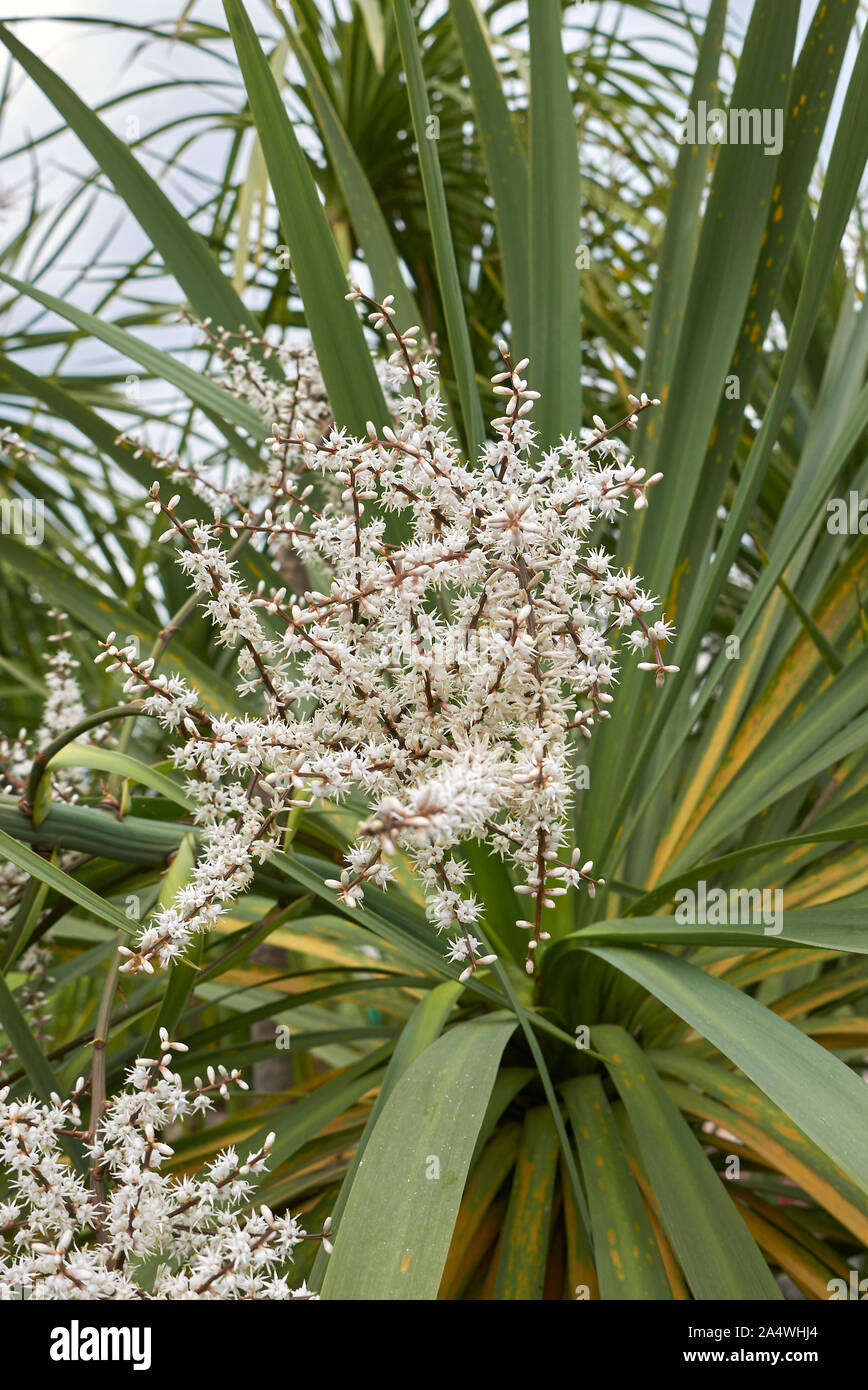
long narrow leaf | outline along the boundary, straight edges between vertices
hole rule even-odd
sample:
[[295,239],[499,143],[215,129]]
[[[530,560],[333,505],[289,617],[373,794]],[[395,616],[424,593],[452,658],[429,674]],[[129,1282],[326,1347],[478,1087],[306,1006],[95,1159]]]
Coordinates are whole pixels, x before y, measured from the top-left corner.
[[294,271],[328,395],[337,423],[363,435],[368,420],[381,421],[387,418],[385,403],[355,307],[346,302],[347,285],[337,248],[306,157],[300,145],[242,0],[224,0],[224,6],[292,261]]
[[516,1022],[492,1017],[456,1026],[425,1050],[398,1082],[369,1139],[363,1164],[356,1176],[338,1232],[322,1290],[323,1299],[404,1301],[436,1298],[470,1162],[502,1053]]

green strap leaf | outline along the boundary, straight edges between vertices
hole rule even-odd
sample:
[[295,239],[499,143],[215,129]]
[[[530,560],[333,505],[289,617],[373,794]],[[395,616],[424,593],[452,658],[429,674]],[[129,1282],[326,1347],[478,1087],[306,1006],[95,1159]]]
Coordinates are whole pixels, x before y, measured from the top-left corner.
[[468,454],[474,460],[484,439],[485,429],[476,383],[474,363],[456,263],[445,195],[435,140],[430,137],[430,108],[413,13],[409,0],[393,0],[398,36],[406,78],[411,111],[449,344],[464,422]]
[[[714,557],[694,590],[686,620],[681,624],[673,659],[685,669],[694,656],[734,559],[793,397],[794,389],[840,249],[840,245],[865,166],[868,149],[868,34],[863,35],[841,112],[800,289],[797,308],[773,397],[750,451]],[[597,855],[602,858],[618,833],[626,845],[634,817],[643,818],[668,767],[679,754],[693,721],[700,717],[727,672],[727,656],[722,652],[710,667],[689,721],[684,718],[671,737],[661,741],[661,731],[684,688],[672,684],[661,691],[637,743],[619,735],[620,746],[630,749],[629,766],[613,778],[608,829]],[[821,514],[826,495],[860,437],[868,419],[868,387],[852,405],[831,444],[826,445],[822,467],[813,469],[794,506],[785,508],[770,550],[769,563],[763,570],[732,634],[744,639],[767,606],[769,597],[799,545]],[[595,786],[607,778],[614,759],[609,730],[603,730],[594,755]],[[650,751],[664,746],[666,755],[658,759],[654,784],[646,787],[644,800],[637,801],[636,786],[648,764]],[[701,285],[699,312],[706,322],[707,306]],[[689,375],[688,396],[695,389],[693,375]]]
[[578,433],[581,426],[581,328],[577,247],[581,240],[581,206],[577,132],[562,43],[562,7],[558,0],[535,0],[529,7],[530,57],[530,232],[529,236],[530,296],[530,383],[542,392],[533,417],[543,445],[555,444],[561,434]]
[[[673,362],[688,294],[695,250],[701,224],[700,211],[707,170],[707,147],[683,143],[678,155],[651,308],[646,347],[643,380],[648,394],[664,398],[668,393]],[[700,101],[711,103],[715,94],[726,19],[726,0],[712,0],[705,20],[689,107],[696,112]],[[642,441],[636,452],[651,474],[656,456],[656,435],[659,431],[659,421],[654,412],[646,412],[640,419],[636,438]],[[637,538],[626,529],[623,545],[633,547]]]
[[478,132],[494,198],[494,213],[503,267],[505,294],[511,329],[511,344],[514,357],[518,360],[529,352],[530,340],[529,226],[530,184],[525,153],[505,99],[486,24],[476,0],[452,0],[450,11],[461,43],[477,120]]
[[86,767],[101,770],[151,788],[186,810],[193,810],[193,804],[175,781],[131,756],[109,748],[73,742],[57,753],[47,765],[47,770],[74,767]]
[[48,1101],[52,1092],[60,1094],[61,1088],[53,1072],[4,978],[0,974],[0,1021],[14,1049],[18,1059],[37,1093],[43,1101]]
[[265,160],[308,324],[336,422],[359,434],[364,434],[367,420],[386,421],[388,414],[360,320],[353,305],[346,302],[347,284],[340,258],[307,158],[300,145],[242,0],[224,0],[224,7]]
[[[658,908],[671,901],[678,888],[696,883],[700,879],[710,880],[735,864],[754,858],[765,858],[780,850],[791,851],[799,847],[831,842],[842,844],[868,839],[868,823],[834,826],[824,830],[819,827],[803,835],[795,835],[743,847],[730,853],[692,866],[682,873],[662,882],[631,905],[627,915],[636,918],[650,914]],[[840,949],[856,950],[855,945]]]
[[[159,637],[159,626],[110,594],[100,592],[94,585],[51,558],[46,547],[32,547],[13,537],[0,535],[0,557],[18,573],[31,580],[64,611],[73,616],[95,634],[102,636],[112,627],[124,637],[136,636],[145,652],[153,648]],[[161,658],[161,669],[185,677],[203,704],[213,713],[222,715],[239,708],[238,696],[230,682],[221,679],[205,662],[193,656],[176,637]]]
[[784,120],[783,145],[767,219],[766,231],[750,293],[749,303],[732,367],[738,371],[739,395],[727,392],[719,404],[711,448],[703,470],[711,485],[699,491],[689,530],[691,561],[685,580],[691,586],[691,572],[702,574],[701,555],[708,536],[713,532],[716,513],[723,496],[729,469],[739,441],[747,401],[751,399],[756,375],[764,359],[764,347],[769,321],[781,298],[781,290],[807,200],[827,119],[836,91],[840,69],[848,48],[848,40],[857,10],[857,0],[840,0],[834,5],[818,4],[793,75]]
[[117,908],[106,902],[97,894],[11,836],[0,830],[0,857],[5,858],[82,908],[127,934],[133,930],[129,921]]
[[396,1085],[372,1133],[333,1243],[335,1247],[323,1283],[322,1298],[332,1300],[433,1300],[437,1296],[469,1166],[504,1048],[515,1027],[515,1021],[492,1015],[477,1022],[459,1024],[423,1051]]
[[70,87],[1,23],[0,40],[51,102],[85,146],[151,240],[200,317],[210,316],[225,328],[235,330],[243,326],[256,329],[256,321],[221,272],[205,243],[157,184],[138,163],[127,146],[86,105]]
[[[666,504],[652,524],[643,526],[638,562],[641,572],[667,582],[677,562],[691,506],[702,476],[696,461],[703,459],[748,302],[779,160],[760,144],[726,144],[720,146],[693,269],[661,430],[658,457],[666,462]],[[732,93],[731,110],[782,108],[787,96],[798,12],[793,9],[782,10],[772,0],[756,0]]]
[[357,0],[358,7],[361,12],[368,40],[377,70],[381,75],[384,70],[385,48],[385,33],[384,18],[381,6],[380,0]]
[[[680,653],[684,651],[684,607],[676,607],[687,578],[680,565],[692,507],[703,478],[702,465],[746,311],[767,221],[779,156],[768,154],[761,145],[725,144],[719,148],[686,299],[669,333],[679,332],[668,380],[653,383],[664,405],[655,458],[665,467],[665,486],[654,517],[641,522],[638,541],[626,540],[627,558],[669,603],[667,615],[678,620]],[[781,9],[771,0],[755,0],[729,108],[743,111],[783,108],[788,92],[798,11]],[[624,737],[625,719],[633,722],[642,738],[650,695],[634,664],[624,669],[619,696],[619,733],[607,727],[598,731],[591,756],[592,782],[611,812],[606,818],[606,835],[588,845],[589,857],[602,860],[625,814],[616,820],[614,806],[624,807],[627,783],[635,784],[648,765],[632,758],[634,739]],[[651,709],[657,719],[683,689],[684,681],[663,691]],[[690,150],[701,163],[701,147]],[[699,574],[704,585],[709,565]],[[643,452],[642,462],[653,467]]]
[[15,796],[0,793],[0,828],[16,839],[49,851],[54,848],[69,849],[139,865],[157,865],[176,849],[188,826],[132,815],[119,820],[103,811],[91,807],[54,801],[43,821],[36,827],[22,815]]
[[[31,877],[22,895],[16,914],[8,930],[0,957],[0,974],[5,974],[24,950],[39,920],[48,891],[48,885]],[[55,862],[55,852],[52,852],[51,863]]]
[[592,1027],[592,1042],[602,1053],[610,1075],[617,1088],[635,1132],[643,1160],[669,1238],[696,1299],[780,1300],[782,1295],[762,1255],[693,1132],[667,1094],[649,1060],[625,1030],[611,1026]]
[[657,1242],[638,1186],[630,1170],[614,1118],[599,1076],[568,1082],[561,1090],[566,1101],[580,1157],[591,1217],[596,1269],[601,1297],[606,1300],[671,1299],[671,1291]]
[[746,951],[802,947],[868,955],[868,926],[864,913],[851,908],[843,914],[831,908],[782,912],[780,923],[770,923],[768,932],[760,925],[680,923],[674,917],[652,916],[600,922],[571,935],[552,947],[548,969],[554,969],[561,952],[589,943],[636,945],[668,945],[723,946]]
[[864,652],[848,665],[831,683],[807,715],[792,724],[773,731],[715,803],[691,837],[689,848],[674,859],[670,867],[674,875],[686,867],[685,860],[703,856],[716,844],[741,828],[750,817],[868,742],[868,652]]
[[404,280],[391,231],[362,164],[341,121],[326,87],[296,30],[290,29],[290,40],[304,79],[306,92],[327,148],[358,239],[370,271],[375,296],[379,299],[394,295],[396,321],[400,329],[422,321],[414,297]]
[[[358,1170],[373,1129],[388,1098],[400,1079],[412,1064],[440,1035],[450,1012],[463,990],[459,982],[448,981],[434,988],[418,1003],[398,1038],[394,1051],[376,1099],[332,1210],[333,1221],[337,1226],[345,1208]],[[328,1258],[323,1250],[319,1250],[310,1275],[312,1287],[319,1288],[328,1263]]]
[[868,1150],[863,1139],[868,1129],[868,1086],[840,1060],[750,996],[683,959],[660,951],[594,946],[587,949],[636,981],[723,1052],[856,1182],[868,1192]]
[[257,439],[263,440],[267,432],[267,422],[247,404],[207,377],[177,361],[170,355],[137,338],[132,334],[40,289],[0,271],[0,279],[21,293],[28,296],[130,359],[145,367],[155,378],[167,380],[218,420],[224,419],[240,426]]

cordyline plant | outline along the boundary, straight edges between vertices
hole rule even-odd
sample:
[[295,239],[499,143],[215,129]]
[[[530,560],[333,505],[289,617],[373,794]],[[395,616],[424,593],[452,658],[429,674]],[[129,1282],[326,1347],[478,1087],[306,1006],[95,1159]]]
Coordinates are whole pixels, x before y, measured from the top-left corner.
[[[497,959],[470,930],[480,915],[465,862],[451,853],[467,839],[486,842],[521,874],[515,891],[534,900],[525,970],[534,973],[534,951],[549,938],[542,913],[573,888],[601,886],[577,848],[564,860],[570,792],[569,734],[609,717],[621,633],[659,683],[675,670],[660,654],[671,625],[645,619],[659,605],[589,537],[596,522],[618,517],[627,498],[640,510],[659,474],[646,479],[613,437],[657,401],[630,396],[628,414],[610,429],[597,417],[586,441],[563,438],[556,449],[538,450],[530,413],[537,398],[502,342],[503,369],[492,380],[507,407],[477,463],[464,463],[446,425],[434,357],[418,353],[417,330],[397,331],[390,297],[380,304],[354,286],[350,299],[363,300],[393,349],[381,376],[393,404],[392,423],[360,440],[318,427],[326,416],[316,358],[307,350],[278,349],[285,382],[267,376],[268,343],[202,325],[228,370],[223,381],[236,395],[274,412],[271,467],[264,476],[242,469],[228,486],[141,445],[135,447],[214,505],[212,523],[179,518],[179,495],[164,503],[155,482],[148,506],[171,523],[159,540],[182,539],[179,561],[223,645],[236,650],[242,696],[261,700],[264,715],[214,717],[181,678],[165,676],[110,634],[97,661],[125,674],[124,695],[184,742],[174,750],[202,833],[202,852],[186,883],[142,928],[135,949],[119,945],[120,973],[150,972],[180,960],[196,934],[207,934],[251,883],[254,868],[284,843],[288,817],[318,800],[339,801],[357,787],[370,807],[340,879],[325,881],[351,909],[361,902],[366,881],[385,889],[397,851],[411,854],[436,930],[449,933],[448,959],[462,964],[461,981]],[[159,1029],[159,1058],[139,1057],[114,1096],[92,1096],[90,1128],[82,1128],[83,1076],[67,1101],[0,1098],[3,1157],[13,1195],[0,1209],[6,1252],[0,1259],[0,1298],[77,1299],[312,1298],[306,1284],[291,1291],[284,1270],[305,1233],[297,1219],[250,1207],[249,1175],[263,1171],[274,1133],[242,1165],[232,1148],[220,1152],[198,1179],[160,1171],[175,1150],[159,1135],[247,1084],[223,1066],[187,1089],[172,1068],[174,1052],[188,1050]],[[3,781],[32,815],[27,795],[39,748],[88,723],[60,613],[41,727],[3,748]],[[220,539],[250,539],[284,566],[327,568],[330,591],[246,590]],[[48,775],[51,794],[72,805],[89,786],[82,770]],[[37,1028],[41,961],[35,948],[18,959],[18,970],[35,975],[27,1012]],[[411,512],[410,538],[401,545],[386,540],[386,516]],[[9,865],[4,913],[9,922],[27,874]],[[79,1174],[62,1153],[65,1139],[82,1141],[88,1168]],[[329,1218],[319,1238],[329,1252]]]
[[[817,5],[797,50],[799,7],[755,0],[731,86],[726,0],[709,0],[691,74],[641,55],[583,7],[456,0],[436,16],[418,0],[350,4],[345,22],[292,0],[258,32],[243,0],[224,0],[227,27],[190,28],[169,59],[180,79],[189,52],[237,78],[237,99],[201,128],[230,132],[207,198],[180,119],[170,198],[111,127],[4,25],[0,41],[93,157],[58,225],[68,229],[92,190],[119,203],[147,238],[97,253],[52,296],[32,266],[39,201],[1,255],[3,283],[29,307],[3,341],[0,406],[9,496],[44,509],[44,543],[0,532],[0,642],[9,778],[0,792],[0,850],[9,862],[0,991],[9,1105],[49,1107],[90,1074],[62,1152],[100,1202],[86,1148],[139,1058],[160,1056],[160,1028],[190,1044],[190,1074],[253,1066],[253,1094],[236,1093],[164,1130],[166,1178],[194,1181],[227,1150],[257,1154],[273,1132],[267,1171],[233,1211],[241,1225],[264,1204],[315,1231],[334,1218],[334,1255],[309,1239],[295,1247],[291,1279],[329,1299],[825,1299],[864,1272],[868,1235],[868,933],[865,928],[868,749],[864,538],[825,529],[826,502],[866,491],[867,342],[858,198],[868,147],[868,38],[844,81],[858,1]],[[740,111],[781,107],[783,147],[679,145],[664,132],[710,96]],[[784,893],[774,935],[759,918],[685,920],[674,904],[708,889],[736,902]],[[78,686],[41,719],[49,604],[60,611]],[[667,476],[662,505],[642,510],[648,483],[604,428],[628,394],[638,462]],[[206,324],[200,371],[156,341],[175,310]],[[365,306],[393,341],[383,363],[345,283],[362,264],[384,302]],[[153,495],[152,532],[140,521],[157,462],[181,500]],[[646,575],[679,633],[670,662],[667,625],[629,576]],[[70,367],[84,341],[110,350],[111,367]],[[105,632],[127,693],[91,657]],[[35,1237],[54,1261],[69,1224]],[[668,9],[683,55],[695,46],[678,9]],[[658,690],[647,676],[677,662],[682,674]],[[101,1243],[79,1227],[68,1250]],[[228,393],[207,370],[219,357]]]
[[[636,428],[639,413],[655,402],[631,397],[628,415],[610,429],[599,419],[585,442],[563,437],[554,449],[539,450],[530,412],[537,398],[502,342],[504,368],[492,380],[506,407],[479,459],[464,462],[444,421],[434,358],[417,354],[417,328],[399,332],[388,299],[378,304],[355,286],[349,298],[363,300],[392,346],[385,381],[398,394],[395,427],[369,423],[367,439],[353,439],[343,429],[308,438],[302,417],[313,413],[298,389],[271,392],[264,366],[218,329],[216,341],[236,367],[235,390],[276,406],[270,475],[256,482],[270,500],[261,514],[232,514],[234,497],[224,495],[211,523],[181,519],[178,494],[164,502],[155,483],[149,506],[171,524],[159,539],[182,541],[179,561],[224,645],[236,650],[241,695],[262,700],[263,715],[213,717],[182,678],[152,673],[154,663],[108,637],[99,658],[127,675],[123,693],[142,699],[142,711],[186,738],[174,755],[204,834],[204,849],[188,884],[143,929],[135,948],[123,947],[123,973],[163,966],[183,955],[195,933],[209,931],[252,880],[253,867],[279,848],[289,813],[320,798],[338,801],[356,787],[371,807],[339,880],[326,881],[351,908],[362,901],[364,883],[387,887],[396,848],[408,851],[425,890],[428,917],[448,941],[448,958],[463,964],[462,979],[496,959],[472,932],[480,914],[465,863],[451,852],[468,839],[488,842],[519,874],[516,892],[532,899],[526,971],[533,974],[535,949],[550,938],[542,914],[571,889],[600,885],[578,848],[562,859],[571,802],[571,730],[590,736],[595,719],[607,719],[621,646],[654,657],[638,664],[662,681],[678,668],[664,663],[660,645],[672,635],[670,623],[645,619],[658,605],[632,574],[587,540],[596,523],[620,515],[625,498],[644,509],[653,477],[620,455],[615,430]],[[265,548],[292,548],[299,562],[327,570],[328,591],[247,590],[220,538],[255,534]],[[399,544],[386,540],[386,517],[393,512],[407,519],[407,539]]]

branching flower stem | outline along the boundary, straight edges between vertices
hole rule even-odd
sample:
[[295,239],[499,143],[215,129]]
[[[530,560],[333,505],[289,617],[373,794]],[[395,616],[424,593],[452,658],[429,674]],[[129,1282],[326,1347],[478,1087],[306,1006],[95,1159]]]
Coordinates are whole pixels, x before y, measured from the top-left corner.
[[[208,931],[281,841],[283,823],[317,798],[337,802],[354,790],[369,806],[339,877],[325,881],[348,907],[359,904],[368,885],[387,888],[396,852],[409,856],[425,892],[428,915],[464,979],[495,959],[472,933],[480,915],[466,863],[455,851],[468,840],[487,840],[512,870],[517,895],[532,897],[526,969],[532,976],[540,947],[549,939],[542,914],[571,890],[597,891],[605,881],[568,841],[576,734],[590,738],[596,721],[608,718],[622,655],[649,653],[638,668],[653,672],[658,685],[675,669],[661,654],[673,631],[637,578],[587,539],[598,525],[619,522],[627,502],[642,510],[661,474],[646,478],[615,437],[656,402],[629,396],[629,411],[613,426],[596,417],[588,437],[540,450],[531,417],[537,398],[505,343],[492,387],[505,406],[478,458],[464,460],[446,426],[433,357],[420,354],[416,327],[400,333],[388,298],[380,303],[356,287],[350,292],[386,340],[389,355],[380,375],[394,409],[391,421],[369,422],[361,439],[322,425],[322,411],[306,402],[296,374],[283,394],[263,373],[251,339],[206,327],[206,337],[226,361],[233,389],[261,409],[263,400],[273,403],[272,466],[264,479],[202,484],[218,502],[212,524],[182,517],[178,495],[164,502],[155,483],[147,505],[168,523],[160,541],[173,542],[194,591],[182,614],[197,602],[215,625],[217,641],[236,650],[240,696],[257,702],[245,715],[207,715],[184,680],[155,672],[163,646],[144,661],[107,638],[104,652],[126,676],[125,688],[177,738],[175,757],[202,831],[203,850],[188,885],[146,925],[121,970],[152,970],[180,957],[196,932]],[[325,589],[245,588],[235,560],[243,539],[284,558],[288,547],[302,572],[326,573]],[[385,514],[402,513],[406,540],[400,546],[385,540]],[[196,486],[189,470],[167,459],[168,470]],[[227,552],[220,544],[226,531],[236,544]]]

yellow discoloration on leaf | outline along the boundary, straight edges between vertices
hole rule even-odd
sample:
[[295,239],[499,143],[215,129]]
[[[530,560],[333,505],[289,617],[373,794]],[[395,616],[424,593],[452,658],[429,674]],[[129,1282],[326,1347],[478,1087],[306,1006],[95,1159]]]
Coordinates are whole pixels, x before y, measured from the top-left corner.
[[689,558],[685,556],[676,568],[673,575],[667,601],[667,606],[671,611],[674,617],[677,611],[677,604],[678,596],[682,580],[688,572],[690,563]]
[[795,883],[787,886],[787,905],[790,910],[800,907],[817,906],[853,894],[868,885],[868,848],[860,847],[816,870],[807,872]]
[[[439,1300],[454,1301],[460,1299],[467,1285],[475,1272],[496,1243],[501,1231],[506,1210],[506,1199],[492,1203],[477,1222],[472,1225],[460,1215],[455,1229],[438,1296]],[[572,1287],[588,1280],[576,1278]]]
[[788,1274],[807,1297],[825,1301],[829,1298],[828,1282],[830,1269],[809,1255],[804,1249],[786,1237],[781,1231],[739,1202],[739,1211],[758,1244]]
[[[660,1223],[656,1199],[653,1190],[641,1172],[633,1155],[627,1153],[627,1159],[631,1173],[639,1188],[645,1209],[673,1298],[680,1301],[688,1301],[690,1296],[678,1263]],[[650,1249],[645,1256],[646,1261],[653,1264],[654,1256]]]
[[[830,1182],[788,1148],[741,1112],[747,1107],[740,1101],[737,1108],[725,1107],[703,1094],[686,1090],[679,1092],[678,1103],[680,1108],[714,1124],[740,1141],[765,1164],[788,1177],[858,1237],[863,1243],[868,1244],[868,1213],[859,1209]],[[777,1130],[783,1138],[791,1138],[809,1155],[816,1151],[799,1131],[786,1132],[790,1126],[775,1122],[773,1109],[761,1099],[764,1123]]]
[[[751,754],[779,721],[781,710],[787,708],[805,682],[817,668],[821,660],[808,634],[802,633],[791,648],[778,671],[755,703],[748,718],[742,719],[726,756],[700,804],[696,819],[700,821]],[[744,683],[754,680],[756,666],[764,657],[768,647],[767,632],[774,631],[785,601],[779,592],[769,602],[767,611],[746,660],[743,652],[737,680],[715,718],[716,732],[714,742],[696,775],[696,781],[700,780],[710,759],[717,761],[735,725],[737,708],[741,704]],[[837,641],[854,611],[856,590],[868,571],[868,547],[861,547],[841,569],[827,598],[815,616],[815,621],[830,641]],[[689,824],[696,805],[689,790],[683,797],[677,818],[685,825]]]
[[509,1238],[504,1244],[498,1271],[498,1297],[527,1299],[540,1297],[551,1222],[557,1169],[558,1140],[548,1109],[529,1112],[526,1117],[513,1180],[505,1229]]
[[[752,639],[749,655],[743,654],[735,677],[726,695],[715,711],[711,736],[693,776],[681,793],[678,808],[666,833],[660,839],[648,879],[648,886],[653,886],[687,842],[693,827],[701,823],[713,803],[741,765],[743,757],[736,758],[726,749],[737,725],[737,740],[743,742],[757,716],[754,709],[748,719],[738,720],[745,689],[755,680],[755,664],[767,652],[767,633],[775,630],[781,608],[785,602],[778,591],[769,602],[765,613]],[[799,680],[804,678],[804,653]],[[780,704],[773,717],[779,717]]]

